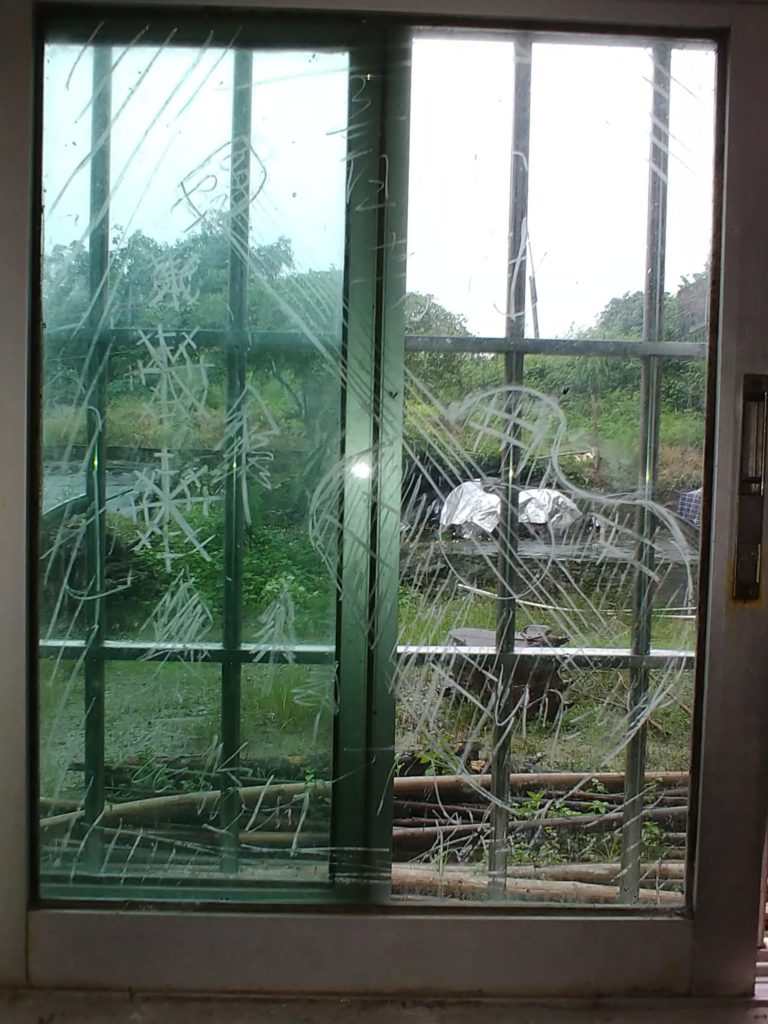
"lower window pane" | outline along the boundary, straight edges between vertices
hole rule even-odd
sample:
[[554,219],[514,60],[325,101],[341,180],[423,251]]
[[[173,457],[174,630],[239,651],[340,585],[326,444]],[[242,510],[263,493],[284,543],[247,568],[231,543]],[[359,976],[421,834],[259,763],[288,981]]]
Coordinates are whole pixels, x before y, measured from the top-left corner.
[[331,750],[334,674],[329,666],[258,664],[244,667],[242,682],[242,744],[237,764],[225,765],[220,760],[220,671],[216,666],[182,662],[125,661],[107,665],[105,699],[105,744],[102,777],[89,783],[104,785],[105,807],[95,822],[88,819],[85,807],[88,750],[82,729],[83,665],[46,660],[41,663],[41,866],[43,895],[63,894],[77,878],[77,894],[126,898],[143,892],[146,897],[182,899],[260,899],[263,884],[313,888],[329,880]]

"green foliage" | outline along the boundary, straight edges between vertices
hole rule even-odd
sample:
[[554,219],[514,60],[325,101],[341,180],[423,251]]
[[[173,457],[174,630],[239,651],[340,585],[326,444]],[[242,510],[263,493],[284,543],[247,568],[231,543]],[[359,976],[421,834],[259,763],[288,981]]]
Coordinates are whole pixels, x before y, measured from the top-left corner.
[[[578,394],[604,396],[612,392],[637,390],[640,382],[640,365],[638,360],[591,357],[577,357],[568,360],[568,385]],[[681,287],[675,296],[666,294],[664,304],[664,327],[662,340],[670,342],[701,340],[704,313],[703,300],[700,294],[709,277],[703,273]],[[577,331],[573,337],[581,339],[634,340],[643,337],[643,292],[633,292],[611,300],[598,317],[594,326]],[[664,362],[662,381],[662,401],[668,409],[676,411],[703,410],[706,369],[703,363],[686,359],[669,359]],[[703,321],[695,327],[699,315]]]
[[[621,857],[621,838],[619,829],[606,831],[591,829],[587,826],[576,828],[547,827],[547,819],[576,817],[584,814],[602,816],[617,809],[604,800],[593,799],[577,810],[568,806],[567,799],[547,797],[545,791],[528,791],[525,799],[512,806],[511,820],[541,819],[541,826],[530,838],[520,832],[510,846],[512,863],[545,864],[616,861]],[[642,828],[640,860],[647,861],[661,860],[667,854],[663,827],[653,821],[644,821]],[[589,786],[595,787],[595,779]]]
[[[595,457],[589,466],[563,463],[563,470],[580,485],[623,491],[635,487],[638,471],[641,368],[640,360],[579,355],[570,357],[528,356],[525,365],[525,384],[557,399],[566,415],[568,433],[563,448],[565,452],[590,449]],[[661,384],[661,475],[667,482],[659,496],[673,500],[679,490],[699,485],[701,478],[700,452],[703,447],[706,367],[703,361],[670,358],[663,360]],[[675,295],[665,296],[664,341],[703,340],[707,276],[704,272],[684,283]],[[573,339],[634,340],[643,337],[643,293],[635,292],[611,299],[592,326],[575,331]],[[679,462],[680,446],[696,450],[696,469],[673,481],[665,470],[665,448],[677,446],[674,462]]]
[[[415,426],[418,416],[416,407],[421,405],[421,414],[439,415],[441,409],[475,391],[503,384],[503,365],[501,357],[458,352],[407,352],[405,364],[409,382],[406,397],[406,428]],[[405,330],[407,335],[414,335],[463,338],[472,337],[464,317],[448,310],[437,302],[431,294],[410,293],[406,296],[405,317]],[[409,416],[409,405],[413,406],[413,415]]]
[[[111,250],[105,327],[156,330],[226,329],[230,326],[229,291],[230,241],[225,217],[203,224],[200,231],[171,243],[160,243],[138,231],[125,238],[116,228]],[[311,422],[317,398],[328,385],[328,375],[337,372],[336,360],[328,354],[338,350],[341,327],[342,274],[339,270],[295,272],[290,240],[280,237],[276,242],[250,249],[247,305],[250,330],[299,333],[305,343],[275,346],[263,354],[262,370],[274,372],[304,424]],[[88,253],[80,244],[56,245],[43,261],[43,303],[46,329],[45,368],[46,404],[75,404],[84,397],[91,332],[86,329],[90,313]],[[129,392],[141,396],[142,388],[135,379],[136,352],[117,347],[110,354],[110,399]],[[224,350],[213,348],[206,352],[211,378],[223,375]]]
[[[126,237],[117,226],[113,233],[106,300],[106,322],[108,326],[152,328],[162,325],[168,329],[215,328],[228,326],[231,320],[228,302],[230,241],[225,217],[201,223],[201,230],[171,243],[160,243],[138,230]],[[58,244],[46,255],[43,266],[43,293],[46,328],[71,332],[84,325],[90,309],[88,251],[76,242],[69,245]],[[263,297],[274,283],[288,274],[293,268],[293,254],[289,240],[281,237],[274,243],[252,248],[250,255],[250,283],[249,306],[255,323],[263,312]]]
[[[320,556],[311,544],[305,531],[293,525],[277,524],[262,517],[246,532],[243,561],[242,598],[244,622],[253,624],[274,602],[290,602],[293,626],[302,639],[327,638],[333,623],[334,585]],[[178,535],[174,544],[174,558],[171,572],[167,568],[162,544],[158,538],[149,546],[138,546],[135,525],[122,516],[110,516],[109,525],[122,550],[129,551],[129,558],[121,568],[121,581],[130,580],[130,585],[116,593],[113,599],[114,618],[137,623],[149,613],[159,595],[168,591],[180,574],[192,582],[199,596],[218,620],[223,606],[224,584],[223,558],[224,528],[222,505],[216,501],[206,516],[198,509],[185,510],[185,519],[203,542],[208,558]]]
[[[242,598],[245,609],[252,614],[259,614],[285,591],[310,620],[329,616],[332,596],[332,582],[319,554],[312,546],[306,533],[294,528],[261,523],[253,526],[247,531],[243,564]],[[186,567],[198,582],[207,598],[218,608],[223,597],[224,582],[219,568],[223,557],[223,530],[215,529],[209,553],[213,561],[205,562],[195,553],[188,554]]]

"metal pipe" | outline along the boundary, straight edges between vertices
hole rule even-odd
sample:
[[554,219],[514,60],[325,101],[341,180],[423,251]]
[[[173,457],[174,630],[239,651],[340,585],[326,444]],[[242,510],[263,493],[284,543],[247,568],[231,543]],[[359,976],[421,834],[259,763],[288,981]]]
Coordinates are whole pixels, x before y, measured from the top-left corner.
[[[502,498],[500,511],[498,571],[499,581],[496,634],[497,661],[496,665],[497,689],[493,731],[493,750],[491,764],[493,806],[489,860],[489,899],[503,899],[506,895],[510,730],[515,704],[511,682],[514,666],[518,500],[517,472],[519,448],[517,429],[510,426],[501,451]],[[509,234],[505,339],[508,349],[514,348],[525,336],[527,224],[532,42],[530,36],[522,35],[515,38],[514,104],[510,185]],[[517,399],[513,389],[523,383],[524,355],[506,350],[504,357],[504,380],[510,389],[505,410],[509,423],[514,424]]]
[[[105,612],[106,548],[105,515],[106,489],[106,394],[109,347],[102,335],[108,301],[110,159],[112,52],[110,47],[95,45],[93,49],[90,178],[89,266],[90,306],[88,321],[91,344],[83,371],[83,386],[86,394],[88,451],[85,479],[86,502],[88,510],[85,531],[85,551],[89,623],[84,660],[84,816],[87,824],[96,825],[103,810],[105,797],[104,763],[105,751],[105,667],[103,646],[106,634]],[[99,871],[102,855],[101,833],[96,827],[88,830],[86,860],[89,870]]]
[[[664,302],[671,67],[671,46],[660,42],[653,47],[653,90],[648,197],[646,276],[644,296],[643,341],[652,344],[660,342],[664,335]],[[650,504],[654,495],[658,471],[661,365],[658,357],[650,356],[643,359],[641,381],[640,492],[643,498],[636,515],[637,561],[633,598],[632,652],[637,656],[649,653],[652,637],[652,614],[655,589],[652,582],[655,563],[653,539],[657,523]],[[649,684],[649,669],[645,665],[630,669],[629,704],[629,723],[630,738],[626,751],[626,784],[622,831],[622,852],[621,899],[627,903],[637,900],[639,892],[643,801],[647,727],[645,719]]]
[[227,348],[227,376],[226,475],[224,502],[224,564],[223,647],[230,655],[222,663],[221,712],[221,749],[222,795],[220,817],[223,832],[222,866],[225,871],[237,871],[240,806],[237,775],[241,743],[241,659],[237,656],[242,640],[242,598],[245,462],[245,407],[246,377],[244,332],[248,322],[249,230],[253,56],[249,51],[235,50],[233,65],[233,86],[229,229],[229,326],[234,329]]

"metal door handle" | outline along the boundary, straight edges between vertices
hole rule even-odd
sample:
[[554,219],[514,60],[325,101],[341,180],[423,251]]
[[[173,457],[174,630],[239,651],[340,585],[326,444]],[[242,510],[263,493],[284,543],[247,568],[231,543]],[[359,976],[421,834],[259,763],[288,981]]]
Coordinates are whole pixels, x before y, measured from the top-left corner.
[[746,374],[743,381],[741,447],[739,470],[736,549],[735,556],[733,594],[735,599],[747,601],[757,600],[760,594],[764,500],[766,479],[766,430],[768,426],[768,375]]

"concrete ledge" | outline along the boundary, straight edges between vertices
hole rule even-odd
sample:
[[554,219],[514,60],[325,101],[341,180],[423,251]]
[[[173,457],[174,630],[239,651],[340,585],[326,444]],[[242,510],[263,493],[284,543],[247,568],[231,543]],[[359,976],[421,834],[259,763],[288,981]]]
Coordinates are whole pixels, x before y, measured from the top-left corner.
[[88,993],[69,991],[7,991],[0,993],[0,1020],[5,1024],[254,1024],[310,1024],[486,1024],[665,1024],[766,1024],[768,1020],[768,990],[751,1000],[684,1000],[534,1001],[484,1000],[439,1002],[431,1001],[340,999],[314,999],[278,1000],[238,997],[181,997],[118,993]]

